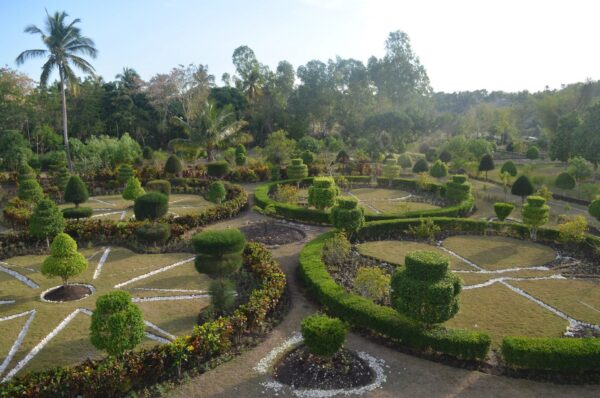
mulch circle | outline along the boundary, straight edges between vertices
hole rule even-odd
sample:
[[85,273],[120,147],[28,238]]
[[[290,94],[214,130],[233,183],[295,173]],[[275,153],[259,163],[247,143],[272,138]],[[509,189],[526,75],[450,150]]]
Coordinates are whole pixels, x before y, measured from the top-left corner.
[[63,302],[78,300],[88,296],[93,293],[89,286],[81,285],[62,285],[44,294],[43,299],[48,301]]
[[335,389],[354,388],[368,385],[374,381],[375,376],[367,363],[351,351],[344,349],[329,359],[320,358],[310,354],[305,346],[301,346],[291,351],[280,360],[274,368],[273,377],[279,382],[295,388],[308,389],[321,389],[328,390]]
[[259,223],[251,224],[240,228],[240,231],[246,236],[248,240],[264,244],[269,246],[286,244],[300,241],[305,239],[306,235],[302,230],[278,223],[268,222],[261,222]]

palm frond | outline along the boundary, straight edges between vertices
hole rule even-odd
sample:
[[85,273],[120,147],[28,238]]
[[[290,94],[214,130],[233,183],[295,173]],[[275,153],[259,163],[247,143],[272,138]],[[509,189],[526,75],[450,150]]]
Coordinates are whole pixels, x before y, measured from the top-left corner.
[[21,65],[27,60],[32,58],[36,58],[46,56],[48,52],[47,50],[39,49],[34,49],[30,50],[26,50],[21,53],[16,59],[16,64]]
[[34,25],[28,25],[24,30],[25,33],[36,34],[40,34],[42,37],[46,35],[44,33],[41,29]]
[[54,57],[50,57],[46,63],[42,66],[42,73],[40,79],[40,83],[42,87],[46,87],[49,77],[52,71],[57,65],[55,61]]
[[79,68],[82,72],[94,75],[95,71],[94,67],[87,61],[84,59],[80,57],[73,55],[71,55],[67,57],[73,64]]

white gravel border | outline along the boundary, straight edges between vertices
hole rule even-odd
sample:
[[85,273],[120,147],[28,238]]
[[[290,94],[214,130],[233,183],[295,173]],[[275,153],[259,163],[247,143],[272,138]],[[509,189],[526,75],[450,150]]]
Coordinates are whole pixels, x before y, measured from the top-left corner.
[[29,278],[16,271],[13,270],[2,265],[1,264],[7,264],[3,262],[0,262],[0,267],[0,271],[4,272],[12,276],[26,285],[31,288],[35,289],[39,288],[39,285]]
[[144,291],[165,292],[181,293],[200,294],[205,294],[208,292],[201,290],[177,289],[154,288],[153,288],[133,288],[132,290]]
[[[74,286],[82,286],[86,287],[90,289],[90,293],[76,300],[70,300],[67,302],[73,302],[80,301],[90,296],[95,293],[96,290],[94,286],[89,284],[81,283],[70,283],[67,285]],[[64,302],[59,301],[45,300],[44,295],[51,291],[61,287],[62,285],[59,285],[52,287],[42,292],[39,297],[41,301],[46,303],[59,304]]]
[[496,283],[500,283],[508,281],[526,281],[549,280],[563,280],[568,279],[556,273],[555,275],[553,275],[542,277],[504,277],[494,278],[482,283],[473,285],[469,285],[463,286],[463,290],[468,290],[486,287],[490,286]]
[[120,288],[127,285],[137,281],[145,279],[149,277],[166,271],[171,269],[188,263],[194,261],[195,257],[191,257],[189,258],[170,265],[166,266],[150,272],[133,278],[127,281],[118,284],[113,287],[115,288]]
[[163,301],[171,301],[186,300],[199,299],[208,298],[211,296],[208,294],[191,294],[193,295],[169,296],[163,296],[141,297],[133,297],[131,302],[138,303],[148,302]]
[[158,332],[163,335],[168,337],[169,339],[174,340],[176,339],[176,336],[166,331],[150,321],[144,320],[144,324],[148,327]]
[[111,250],[111,247],[107,247],[104,251],[98,263],[92,279],[94,280],[98,278],[100,275],[103,267]]
[[30,315],[19,333],[16,340],[11,347],[8,354],[0,365],[0,376],[4,372],[12,360],[14,356],[22,344],[25,337],[36,314],[36,310],[35,309],[22,313],[21,313],[11,317],[7,317],[1,320],[15,319],[23,316]]
[[14,304],[15,302],[15,300],[0,300],[0,305],[5,305]]

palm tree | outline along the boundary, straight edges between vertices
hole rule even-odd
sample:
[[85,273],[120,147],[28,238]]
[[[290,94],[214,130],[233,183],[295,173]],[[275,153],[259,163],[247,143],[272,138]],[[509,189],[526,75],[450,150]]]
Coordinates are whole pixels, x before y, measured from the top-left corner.
[[119,85],[129,91],[137,91],[140,87],[142,82],[141,78],[135,69],[127,67],[124,67],[122,73],[116,75],[116,78],[120,80]]
[[60,81],[59,81],[62,98],[62,116],[64,143],[69,169],[73,171],[72,161],[69,148],[67,123],[66,90],[67,84],[73,92],[77,83],[77,78],[72,68],[72,64],[85,73],[94,75],[95,70],[89,62],[77,54],[89,55],[93,58],[97,56],[97,51],[92,40],[81,35],[80,29],[75,26],[81,20],[77,18],[68,24],[64,21],[69,14],[57,11],[52,15],[47,13],[45,31],[34,25],[27,26],[24,31],[28,33],[40,35],[47,49],[35,49],[23,51],[16,59],[16,64],[21,65],[28,59],[32,58],[47,57],[47,61],[42,67],[42,72],[40,78],[41,87],[46,87],[50,74],[54,69],[58,69]]
[[200,116],[198,128],[191,128],[191,137],[192,141],[205,146],[208,160],[210,161],[214,160],[213,152],[222,141],[240,132],[245,126],[247,122],[235,119],[235,112],[226,107],[220,109],[211,102],[207,102]]

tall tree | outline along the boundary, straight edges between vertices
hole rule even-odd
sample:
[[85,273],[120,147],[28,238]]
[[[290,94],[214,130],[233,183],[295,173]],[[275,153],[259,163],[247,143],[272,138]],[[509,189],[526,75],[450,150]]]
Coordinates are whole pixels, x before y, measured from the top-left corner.
[[77,78],[71,66],[74,65],[84,73],[93,75],[95,71],[90,63],[79,55],[87,55],[95,59],[97,52],[94,43],[91,39],[82,35],[80,29],[76,26],[81,20],[77,18],[67,24],[68,13],[56,11],[53,15],[47,14],[45,31],[34,25],[30,25],[25,28],[25,33],[39,34],[47,49],[37,49],[25,50],[17,57],[16,61],[19,66],[29,58],[47,57],[47,62],[43,65],[39,83],[46,87],[50,74],[54,69],[58,69],[60,82],[60,88],[62,99],[62,116],[64,145],[70,171],[74,170],[69,148],[67,115],[66,96],[67,84],[73,91],[76,87]]

